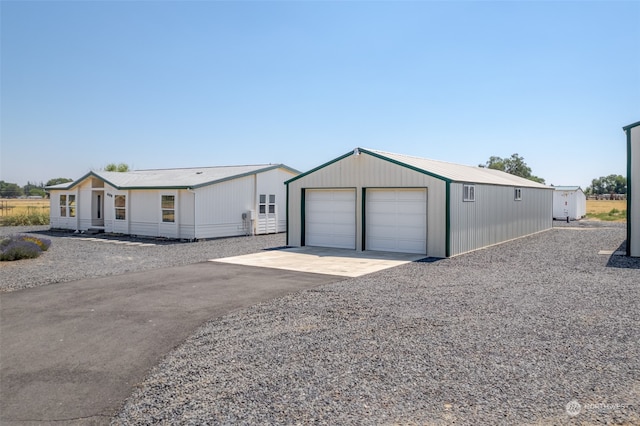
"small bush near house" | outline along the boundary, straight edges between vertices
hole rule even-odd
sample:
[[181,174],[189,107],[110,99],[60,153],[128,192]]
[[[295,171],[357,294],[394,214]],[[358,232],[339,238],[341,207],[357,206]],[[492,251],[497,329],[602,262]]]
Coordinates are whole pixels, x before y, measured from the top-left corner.
[[13,261],[22,259],[37,258],[41,253],[49,248],[51,244],[50,240],[35,237],[27,235],[13,235],[0,239],[0,261]]

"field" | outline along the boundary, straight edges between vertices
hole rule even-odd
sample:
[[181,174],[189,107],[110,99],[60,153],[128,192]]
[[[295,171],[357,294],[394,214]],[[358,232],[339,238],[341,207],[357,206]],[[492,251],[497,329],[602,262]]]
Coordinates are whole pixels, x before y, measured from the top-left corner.
[[626,200],[587,200],[586,205],[587,217],[591,219],[610,221],[617,221],[621,222],[626,221],[626,212],[627,204]]
[[46,199],[0,199],[0,225],[12,226],[27,225],[45,225],[49,223],[50,200]]

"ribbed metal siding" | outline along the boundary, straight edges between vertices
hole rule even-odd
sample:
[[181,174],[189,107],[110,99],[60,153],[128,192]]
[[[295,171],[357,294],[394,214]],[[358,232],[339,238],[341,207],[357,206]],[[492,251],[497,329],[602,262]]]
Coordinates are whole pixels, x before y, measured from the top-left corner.
[[475,184],[475,202],[463,202],[463,183],[452,183],[450,195],[451,203],[451,240],[451,255],[455,255],[548,229],[552,227],[552,210],[553,190],[528,188],[522,188],[522,201],[516,201],[514,195],[515,187]]
[[630,157],[628,161],[630,162],[630,170],[629,175],[631,191],[630,198],[630,204],[629,233],[630,255],[636,257],[640,257],[640,126],[630,128],[631,137]]
[[445,257],[446,233],[445,203],[446,195],[446,186],[444,181],[414,170],[365,154],[357,155],[351,155],[289,183],[289,205],[288,217],[289,227],[288,244],[296,246],[301,244],[301,216],[302,201],[301,196],[302,188],[356,188],[356,233],[357,250],[362,250],[362,188],[399,188],[403,187],[428,188],[428,230],[427,255],[437,257]]

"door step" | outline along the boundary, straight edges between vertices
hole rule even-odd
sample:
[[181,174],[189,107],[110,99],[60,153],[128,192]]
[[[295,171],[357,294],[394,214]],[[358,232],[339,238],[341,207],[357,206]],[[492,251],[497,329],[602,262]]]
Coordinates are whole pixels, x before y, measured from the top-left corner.
[[104,229],[94,228],[89,228],[85,233],[93,235],[103,233],[105,232]]

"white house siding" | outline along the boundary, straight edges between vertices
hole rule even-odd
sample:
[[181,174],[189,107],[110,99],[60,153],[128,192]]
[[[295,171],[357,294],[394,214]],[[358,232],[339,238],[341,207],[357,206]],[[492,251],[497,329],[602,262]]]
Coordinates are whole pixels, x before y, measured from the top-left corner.
[[628,210],[630,210],[628,243],[630,250],[630,255],[636,257],[640,257],[640,123],[628,130],[630,133],[630,137],[629,167],[629,174],[628,178],[631,190],[630,193]]
[[515,187],[491,185],[475,184],[475,202],[463,202],[463,183],[451,183],[450,196],[450,225],[451,235],[450,240],[451,256],[456,255],[530,234],[552,228],[552,189],[539,189],[522,187],[522,201],[516,201],[514,194]]
[[50,195],[50,225],[52,228],[78,230],[78,209],[76,209],[76,217],[62,216],[60,210],[60,195],[66,195],[64,196],[75,195],[76,197],[76,205],[78,205],[78,190],[69,190],[67,191],[52,191]]
[[403,187],[428,188],[428,200],[427,223],[428,234],[427,255],[435,257],[446,257],[446,251],[446,186],[445,181],[373,156],[363,154],[359,155],[350,155],[289,183],[288,238],[288,244],[295,246],[301,245],[302,239],[302,188],[356,188],[356,250],[362,250],[362,188],[399,188]]
[[247,231],[242,218],[242,213],[255,209],[253,203],[255,191],[254,182],[254,175],[251,175],[195,189],[196,196],[195,209],[196,238],[214,238],[228,236],[237,236],[246,235]]
[[[254,203],[255,207],[251,210],[256,210],[255,223],[257,233],[286,232],[286,188],[284,182],[294,177],[297,174],[278,168],[255,175],[256,183],[255,199]],[[259,198],[260,194],[271,195],[275,195],[276,201],[276,209],[274,225],[266,229],[260,229],[260,224],[257,222],[258,218]]]

